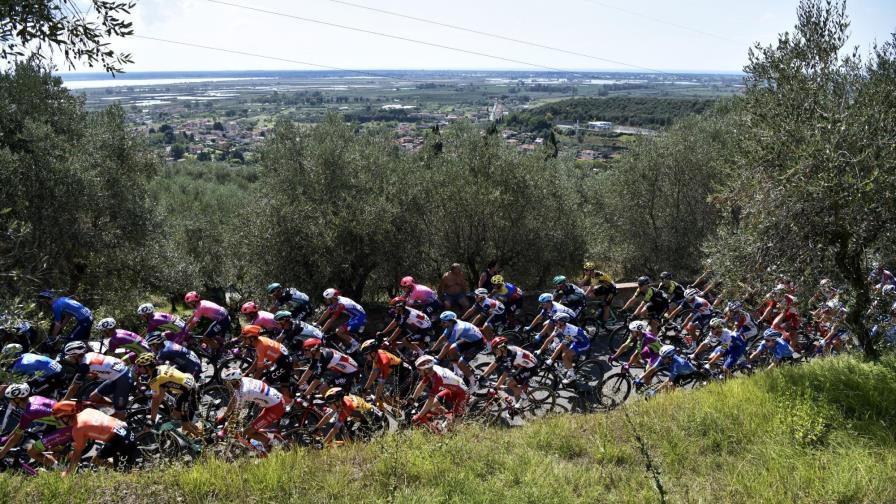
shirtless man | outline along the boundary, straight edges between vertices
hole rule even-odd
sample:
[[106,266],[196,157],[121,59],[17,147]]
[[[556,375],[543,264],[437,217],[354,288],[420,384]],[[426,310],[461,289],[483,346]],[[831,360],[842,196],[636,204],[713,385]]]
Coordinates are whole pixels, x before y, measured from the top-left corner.
[[444,273],[438,286],[437,293],[445,308],[449,310],[455,310],[459,307],[465,310],[469,307],[469,302],[466,296],[469,290],[468,284],[465,278],[459,263],[454,263],[448,272]]

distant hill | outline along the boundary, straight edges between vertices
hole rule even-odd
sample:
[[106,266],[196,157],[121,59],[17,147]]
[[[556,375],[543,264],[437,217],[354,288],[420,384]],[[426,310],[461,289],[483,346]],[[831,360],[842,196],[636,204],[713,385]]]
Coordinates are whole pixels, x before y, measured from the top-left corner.
[[670,125],[678,119],[691,114],[700,114],[712,107],[716,99],[688,98],[640,97],[609,97],[607,98],[573,98],[550,103],[527,110],[513,113],[504,121],[507,127],[536,132],[549,129],[550,125],[546,117],[550,113],[555,124],[559,121],[608,121],[626,126],[661,127]]

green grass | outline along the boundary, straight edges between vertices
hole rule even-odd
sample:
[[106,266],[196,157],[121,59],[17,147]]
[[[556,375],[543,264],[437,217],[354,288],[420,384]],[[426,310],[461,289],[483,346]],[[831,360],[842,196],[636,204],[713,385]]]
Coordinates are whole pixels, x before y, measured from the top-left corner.
[[553,417],[513,430],[484,430],[470,425],[442,438],[418,432],[390,436],[372,444],[326,450],[282,452],[256,464],[230,465],[211,460],[189,468],[171,468],[136,474],[96,473],[63,480],[52,474],[33,479],[0,478],[0,499],[4,502],[79,502],[104,500],[118,502],[369,502],[659,502],[659,495],[635,437],[637,431],[658,471],[668,502],[788,502],[839,503],[896,501],[896,359],[890,357],[874,365],[851,358],[837,358],[710,387],[693,393],[675,393],[629,407],[630,425],[621,410],[607,415]]

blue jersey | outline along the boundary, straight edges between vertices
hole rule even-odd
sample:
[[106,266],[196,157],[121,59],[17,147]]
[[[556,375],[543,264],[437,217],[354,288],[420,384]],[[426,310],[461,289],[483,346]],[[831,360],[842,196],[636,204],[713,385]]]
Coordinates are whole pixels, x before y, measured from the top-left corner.
[[794,352],[787,342],[781,338],[777,338],[773,346],[771,346],[765,341],[759,346],[759,350],[766,350],[770,352],[775,360],[779,360],[792,357]]
[[453,344],[459,340],[470,342],[476,342],[482,339],[483,337],[479,329],[470,323],[458,320],[452,328],[447,328],[443,334],[447,339],[449,344]]
[[549,320],[553,320],[554,316],[560,313],[566,313],[572,318],[576,318],[576,312],[573,310],[555,301],[551,301],[552,304],[550,309],[541,308],[541,315]]
[[88,323],[92,322],[92,312],[82,304],[68,297],[59,297],[53,302],[52,307],[53,316],[55,322],[61,321],[64,316],[70,316],[74,318],[80,323]]
[[38,378],[52,375],[62,371],[62,367],[60,363],[48,357],[42,355],[30,353],[24,353],[14,363],[11,370],[13,374],[17,374],[26,375],[33,378]]
[[672,361],[668,366],[670,374],[670,379],[674,379],[677,377],[687,375],[696,372],[696,370],[692,364],[685,358],[677,355],[673,355]]
[[194,352],[182,346],[170,341],[165,341],[162,350],[158,353],[157,358],[159,361],[172,363],[180,371],[193,374],[201,370],[201,362]]

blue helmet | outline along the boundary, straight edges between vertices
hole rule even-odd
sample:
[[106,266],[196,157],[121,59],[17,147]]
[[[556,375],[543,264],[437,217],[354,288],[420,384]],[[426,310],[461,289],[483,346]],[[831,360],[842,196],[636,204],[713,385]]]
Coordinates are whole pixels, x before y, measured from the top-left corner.
[[446,311],[442,313],[441,312],[440,317],[439,317],[441,321],[454,321],[457,319],[457,315],[455,312],[451,311]]
[[539,294],[538,301],[540,303],[545,303],[553,301],[553,295],[549,293],[544,293],[540,295]]
[[776,339],[782,337],[782,333],[772,328],[769,328],[764,332],[763,337],[765,339]]

